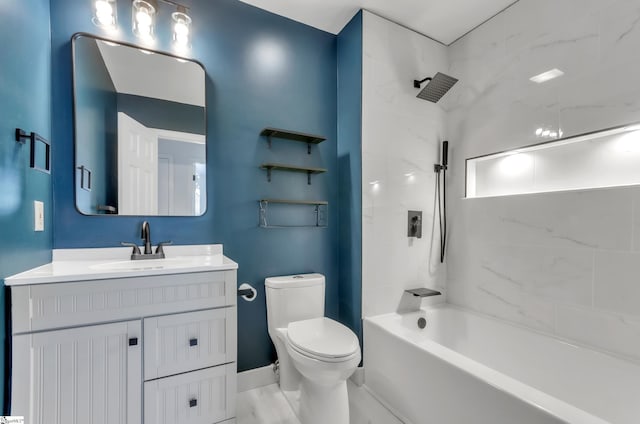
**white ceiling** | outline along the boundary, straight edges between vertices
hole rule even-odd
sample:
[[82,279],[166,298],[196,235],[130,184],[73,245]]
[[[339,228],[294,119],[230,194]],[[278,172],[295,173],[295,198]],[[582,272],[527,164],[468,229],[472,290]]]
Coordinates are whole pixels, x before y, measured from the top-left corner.
[[518,0],[241,0],[243,2],[328,32],[338,34],[359,9],[363,8],[421,33],[448,45],[457,39]]
[[198,65],[192,62],[159,54],[148,54],[139,49],[98,40],[96,42],[117,92],[205,107],[205,77],[204,70]]

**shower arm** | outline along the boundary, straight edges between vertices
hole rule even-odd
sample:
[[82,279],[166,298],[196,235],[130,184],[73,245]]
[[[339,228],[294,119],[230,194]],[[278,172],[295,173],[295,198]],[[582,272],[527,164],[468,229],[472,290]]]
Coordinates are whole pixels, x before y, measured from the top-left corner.
[[432,77],[428,77],[422,80],[414,80],[414,88],[420,88],[423,83],[427,81],[431,81],[432,79]]

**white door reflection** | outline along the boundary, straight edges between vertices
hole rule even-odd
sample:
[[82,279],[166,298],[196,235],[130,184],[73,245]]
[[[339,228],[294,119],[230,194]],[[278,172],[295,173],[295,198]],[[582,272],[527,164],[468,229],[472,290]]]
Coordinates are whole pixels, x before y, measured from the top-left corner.
[[119,214],[128,215],[157,215],[190,216],[203,214],[205,210],[205,197],[201,194],[206,192],[205,135],[171,131],[146,127],[124,113],[119,113],[118,126],[118,162],[118,194]]

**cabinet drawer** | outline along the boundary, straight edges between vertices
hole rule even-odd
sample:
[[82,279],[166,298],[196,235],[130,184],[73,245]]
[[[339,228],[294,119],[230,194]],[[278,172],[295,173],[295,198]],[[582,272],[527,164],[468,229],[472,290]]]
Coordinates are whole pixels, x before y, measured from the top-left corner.
[[235,417],[236,364],[234,363],[164,378],[144,383],[144,416],[145,424],[209,424],[221,422]]
[[135,319],[143,317],[234,305],[236,301],[236,271],[231,271],[208,272],[113,279],[95,281],[75,282],[12,287],[13,334],[113,321]]
[[144,379],[149,380],[159,378],[236,361],[236,307],[231,307],[150,318],[144,319]]

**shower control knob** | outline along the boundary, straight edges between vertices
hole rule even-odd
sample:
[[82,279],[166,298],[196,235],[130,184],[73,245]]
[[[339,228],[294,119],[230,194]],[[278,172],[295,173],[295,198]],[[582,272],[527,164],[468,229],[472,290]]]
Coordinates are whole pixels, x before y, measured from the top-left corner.
[[407,236],[413,238],[422,238],[422,211],[408,211],[408,229]]

